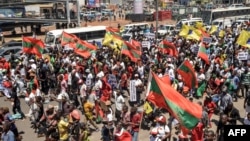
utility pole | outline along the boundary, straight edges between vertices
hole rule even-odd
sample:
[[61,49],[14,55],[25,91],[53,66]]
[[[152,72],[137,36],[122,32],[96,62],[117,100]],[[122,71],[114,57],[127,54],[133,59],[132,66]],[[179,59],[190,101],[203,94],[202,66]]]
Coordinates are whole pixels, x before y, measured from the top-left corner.
[[158,16],[158,0],[155,0],[156,5],[155,3],[156,7],[156,28],[155,39],[157,44],[158,34],[158,23],[159,25],[158,21],[159,23],[158,19],[159,21]]
[[81,23],[80,18],[81,15],[79,14],[81,13],[80,4],[79,0],[77,0],[77,4],[76,2],[77,6],[77,21],[78,27],[81,27]]
[[71,21],[70,18],[70,13],[69,0],[66,1],[66,5],[67,19],[67,28],[69,28],[69,25]]

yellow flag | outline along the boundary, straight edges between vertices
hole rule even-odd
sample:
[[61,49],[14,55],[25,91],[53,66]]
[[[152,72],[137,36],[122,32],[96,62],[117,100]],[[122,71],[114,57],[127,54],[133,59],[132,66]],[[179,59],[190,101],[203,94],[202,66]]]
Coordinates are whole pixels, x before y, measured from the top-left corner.
[[186,35],[186,39],[190,39],[199,41],[202,35],[202,32],[200,30],[196,29],[193,27],[189,27],[189,31],[187,37]]
[[209,33],[211,34],[215,33],[218,29],[217,26],[213,25],[212,25],[210,30]]
[[219,35],[219,37],[223,38],[225,35],[225,31],[224,30],[220,30]]
[[148,114],[154,111],[153,110],[153,109],[147,101],[146,101],[143,106],[143,108],[146,114]]
[[179,36],[186,37],[188,35],[190,27],[187,25],[183,24],[179,34]]
[[241,33],[238,38],[237,40],[237,44],[242,45],[240,46],[244,46],[250,48],[250,32],[244,30],[242,31],[241,32]]
[[114,44],[118,46],[117,47],[121,48],[123,44],[123,40],[115,37],[112,38],[114,39],[112,39]]
[[113,38],[113,35],[109,33],[106,33],[102,44],[105,45],[109,46],[109,45],[111,42]]

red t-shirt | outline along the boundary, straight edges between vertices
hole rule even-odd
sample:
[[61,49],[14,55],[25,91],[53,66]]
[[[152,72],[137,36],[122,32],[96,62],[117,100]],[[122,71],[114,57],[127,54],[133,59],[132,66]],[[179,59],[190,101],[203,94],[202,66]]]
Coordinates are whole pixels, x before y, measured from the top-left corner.
[[[141,119],[141,115],[138,113],[136,113],[136,114],[132,116],[131,121],[131,122],[135,124],[140,124]],[[136,132],[140,131],[139,130],[139,125],[134,125],[132,124],[132,130]]]
[[192,141],[203,141],[203,131],[204,125],[202,123],[198,123],[198,124],[193,130],[192,128],[192,132],[191,135],[192,133],[191,140]]

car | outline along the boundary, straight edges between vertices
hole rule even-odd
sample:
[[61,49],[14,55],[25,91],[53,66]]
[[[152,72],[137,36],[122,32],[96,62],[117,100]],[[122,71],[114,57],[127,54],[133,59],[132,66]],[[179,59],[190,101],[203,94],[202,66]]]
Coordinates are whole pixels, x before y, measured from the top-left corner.
[[122,38],[124,41],[128,41],[128,42],[132,39],[132,35],[130,34],[124,34],[123,36],[122,34]]
[[[18,56],[19,58],[22,52],[22,46],[12,46],[10,47],[6,47],[0,48],[0,56],[4,57],[7,61],[8,60],[11,58],[11,54],[15,54],[13,55],[18,58]],[[43,54],[48,54],[50,52],[50,48],[45,48],[43,52]]]
[[2,44],[2,46],[0,46],[0,48],[7,47],[19,46],[22,47],[22,40],[12,40],[6,43]]
[[11,46],[9,47],[2,47],[0,50],[0,56],[4,57],[6,60],[9,60],[11,56],[11,54],[14,54],[14,56],[19,57],[21,52],[22,52],[22,46]]
[[158,29],[158,34],[161,36],[165,36],[166,34],[170,34],[170,36],[173,32],[175,28],[175,25],[160,25]]

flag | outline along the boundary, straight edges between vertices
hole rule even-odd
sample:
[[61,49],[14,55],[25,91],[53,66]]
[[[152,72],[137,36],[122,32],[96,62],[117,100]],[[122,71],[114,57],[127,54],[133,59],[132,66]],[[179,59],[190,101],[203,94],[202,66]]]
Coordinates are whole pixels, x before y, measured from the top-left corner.
[[122,48],[122,49],[121,53],[127,56],[132,60],[130,61],[136,62],[140,60],[141,56],[141,50],[136,50],[134,46],[126,41],[124,41]]
[[150,91],[148,96],[147,99],[158,107],[167,109],[181,124],[183,126],[188,129],[193,129],[197,124],[202,117],[202,108],[199,104],[193,103],[184,97],[173,88],[169,85],[164,83],[164,81],[163,81],[153,73],[151,82]]
[[224,38],[225,34],[226,34],[224,30],[220,30],[219,35],[220,38]]
[[104,38],[102,44],[103,45],[109,46],[112,41],[113,37],[112,34],[108,33],[106,33]]
[[237,40],[237,44],[241,45],[242,46],[250,48],[250,32],[243,30],[240,34]]
[[213,25],[212,25],[210,29],[209,33],[212,34],[216,32],[217,32],[218,28],[217,26]]
[[186,39],[190,39],[199,41],[201,37],[201,32],[198,30],[192,29],[190,28],[188,32],[188,34],[186,38]]
[[167,53],[173,56],[178,57],[178,52],[174,44],[172,44],[172,43],[165,40],[163,40],[159,45],[160,49],[163,53]]
[[179,36],[186,37],[188,35],[189,31],[189,26],[184,24],[183,26],[182,24],[182,27],[179,33]]
[[111,45],[111,48],[119,52],[120,52],[121,49],[124,41],[120,38],[116,36],[113,36],[112,41],[113,41],[113,45]]
[[205,31],[206,31],[206,28],[205,28],[203,23],[201,22],[196,22],[195,27],[200,30]]
[[115,133],[115,141],[132,141],[132,137],[130,133],[123,128],[122,128],[120,132],[119,133]]
[[206,52],[206,48],[204,44],[202,43],[201,42],[199,46],[201,47],[199,47],[198,56],[199,57],[207,63],[205,64],[210,64],[209,59],[209,58]]
[[120,38],[121,38],[120,29],[111,27],[106,27],[106,32],[112,34],[110,35],[116,36]]
[[151,114],[149,113],[153,112],[153,108],[151,106],[148,101],[146,101],[143,106],[143,110],[144,110],[146,114]]
[[74,45],[75,41],[75,39],[78,37],[76,35],[67,33],[63,31],[61,37],[61,45],[64,46],[68,44],[69,44],[73,43]]
[[92,44],[87,42],[88,41],[84,41],[78,38],[75,38],[76,41],[77,42],[73,44],[74,52],[79,55],[85,58],[88,58],[92,55],[90,54],[98,48]]
[[141,43],[133,39],[132,38],[131,43],[132,45],[136,47],[137,50],[141,50]]
[[202,96],[206,88],[206,82],[205,81],[203,82],[202,83],[197,90],[197,96],[200,97]]
[[35,38],[26,37],[22,37],[22,40],[23,52],[29,54],[34,54],[38,57],[41,58],[42,56],[43,51],[45,47],[44,43],[42,43],[44,42],[40,40]]
[[195,71],[193,67],[188,60],[185,60],[179,67],[177,70],[177,72],[181,75],[186,86],[187,86],[191,89],[196,88],[198,85],[197,79],[195,73]]

